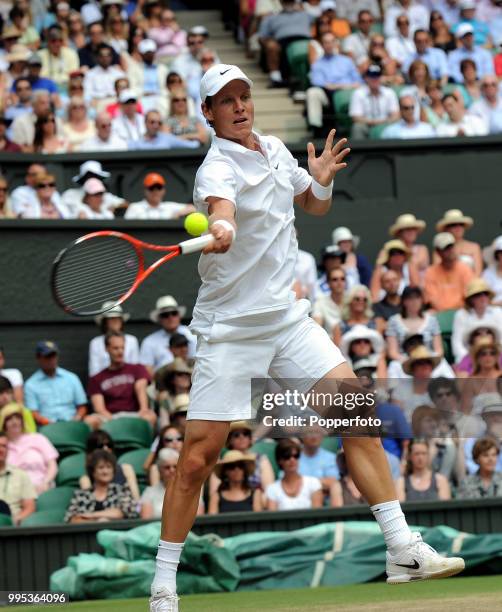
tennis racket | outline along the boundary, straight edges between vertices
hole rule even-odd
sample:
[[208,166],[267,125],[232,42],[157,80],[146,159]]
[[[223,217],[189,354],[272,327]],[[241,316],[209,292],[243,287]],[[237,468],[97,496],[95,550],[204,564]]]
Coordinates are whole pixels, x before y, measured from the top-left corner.
[[[100,314],[122,303],[129,298],[144,281],[159,267],[177,256],[199,251],[210,245],[215,238],[210,234],[187,240],[176,245],[160,246],[143,242],[125,233],[114,231],[97,231],[80,237],[59,253],[52,266],[51,287],[55,301],[65,312],[78,316],[91,316]],[[166,253],[145,269],[145,255],[147,251]],[[103,310],[103,302],[109,302],[111,307]]]

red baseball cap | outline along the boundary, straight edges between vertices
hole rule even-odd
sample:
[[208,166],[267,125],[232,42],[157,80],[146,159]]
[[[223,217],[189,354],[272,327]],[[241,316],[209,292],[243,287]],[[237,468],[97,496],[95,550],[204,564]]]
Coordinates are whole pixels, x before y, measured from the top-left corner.
[[147,174],[145,178],[144,179],[144,183],[143,183],[145,187],[150,187],[154,185],[158,185],[159,184],[163,186],[166,184],[165,180],[162,175],[161,175],[157,173],[153,172],[148,174]]

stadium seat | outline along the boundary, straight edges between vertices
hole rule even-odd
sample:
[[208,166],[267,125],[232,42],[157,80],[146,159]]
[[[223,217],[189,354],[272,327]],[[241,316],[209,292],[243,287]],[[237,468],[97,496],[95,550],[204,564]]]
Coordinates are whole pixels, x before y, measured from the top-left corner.
[[53,510],[58,509],[62,509],[66,510],[74,493],[74,488],[67,486],[63,486],[61,487],[57,487],[44,492],[36,499],[36,506],[37,512]]
[[276,462],[275,456],[275,452],[276,442],[269,440],[262,440],[257,442],[251,447],[250,452],[258,454],[263,454],[267,456],[271,464],[274,471],[276,478],[279,472],[279,468]]
[[55,509],[51,510],[47,510],[35,513],[30,515],[22,521],[21,526],[24,527],[35,526],[39,526],[53,524],[60,524],[64,522],[64,516],[67,509]]
[[107,432],[113,439],[117,453],[120,454],[126,451],[141,448],[150,448],[152,441],[152,429],[148,422],[141,418],[123,417],[124,418],[113,419],[105,423],[101,429]]
[[86,443],[90,430],[89,426],[85,423],[77,421],[69,421],[67,422],[59,422],[50,424],[45,426],[40,429],[40,433],[47,437],[56,448],[62,457],[75,453],[79,453],[86,450]]
[[0,528],[3,527],[13,526],[12,520],[10,516],[2,513],[0,513]]
[[310,83],[309,78],[310,66],[308,60],[308,48],[309,40],[299,40],[289,44],[287,47],[287,56],[289,67],[291,80],[300,87],[303,92],[309,87]]
[[371,127],[369,131],[369,138],[372,140],[376,140],[380,139],[382,134],[385,129],[389,124],[387,123],[383,123],[385,124],[376,125]]
[[337,436],[329,436],[322,439],[321,447],[327,450],[336,454],[341,447],[340,440]]
[[86,473],[85,465],[86,459],[85,453],[80,453],[71,455],[63,459],[59,464],[58,473],[56,479],[56,483],[58,487],[63,486],[74,487],[74,488],[78,487],[80,477]]
[[148,476],[143,467],[143,465],[151,450],[147,448],[142,448],[123,453],[118,462],[120,464],[130,464],[134,471],[139,485],[143,484],[147,484]]
[[455,309],[451,309],[436,313],[436,317],[438,321],[442,337],[445,358],[450,364],[454,361],[452,348],[451,344],[451,340],[453,328],[453,321],[456,311]]
[[333,104],[335,109],[336,121],[336,125],[339,135],[345,135],[349,133],[352,125],[352,120],[349,114],[349,109],[350,103],[354,89],[346,89],[344,90],[339,90],[334,92],[333,97]]
[[465,106],[468,107],[473,101],[470,95],[462,84],[452,83],[446,83],[443,88],[443,95],[452,94],[456,90],[460,91],[463,97]]

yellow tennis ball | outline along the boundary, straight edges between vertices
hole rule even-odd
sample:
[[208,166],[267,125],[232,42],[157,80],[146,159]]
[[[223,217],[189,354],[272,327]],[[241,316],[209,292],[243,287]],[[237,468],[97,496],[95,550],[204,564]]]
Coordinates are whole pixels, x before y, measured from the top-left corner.
[[205,215],[199,212],[189,214],[185,219],[184,224],[185,229],[188,233],[193,236],[199,236],[208,230],[208,220]]

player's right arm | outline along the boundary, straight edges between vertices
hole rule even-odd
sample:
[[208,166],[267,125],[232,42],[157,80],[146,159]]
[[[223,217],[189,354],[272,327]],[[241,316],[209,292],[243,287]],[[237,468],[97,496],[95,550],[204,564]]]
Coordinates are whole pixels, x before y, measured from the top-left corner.
[[205,253],[225,253],[230,247],[237,231],[237,227],[235,219],[235,207],[234,203],[226,199],[213,196],[210,196],[205,199],[208,204],[209,219],[209,231],[215,237],[215,242],[203,251]]

